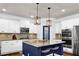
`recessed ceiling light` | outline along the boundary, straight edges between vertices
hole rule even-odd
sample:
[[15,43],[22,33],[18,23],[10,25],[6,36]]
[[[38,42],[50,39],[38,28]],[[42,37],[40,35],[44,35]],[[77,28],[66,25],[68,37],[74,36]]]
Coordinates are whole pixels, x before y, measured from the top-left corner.
[[60,11],[64,12],[67,10],[63,9]]
[[3,12],[7,11],[4,7],[2,10],[3,11],[5,11]]
[[34,18],[34,16],[29,16],[32,18]]

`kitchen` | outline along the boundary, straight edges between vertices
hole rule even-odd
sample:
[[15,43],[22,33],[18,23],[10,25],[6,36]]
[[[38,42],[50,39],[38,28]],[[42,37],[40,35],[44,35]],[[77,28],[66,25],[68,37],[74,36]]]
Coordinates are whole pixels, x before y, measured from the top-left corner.
[[[74,3],[66,3],[68,4],[62,3],[61,4],[55,3],[57,4],[49,3],[39,3],[38,9],[37,8],[37,4],[35,3],[19,3],[21,4],[15,3],[10,4],[8,3],[2,3],[4,4],[0,4],[0,10],[1,8],[0,15],[0,53],[3,57],[5,54],[5,56],[19,52],[20,57],[21,56],[24,55],[26,56],[31,55],[29,56],[43,55],[39,53],[34,54],[34,53],[35,52],[31,53],[31,49],[30,52],[29,50],[29,48],[31,48],[33,47],[28,46],[30,47],[27,46],[28,44],[32,44],[32,45],[37,48],[35,48],[33,49],[38,49],[38,48],[41,49],[45,48],[49,50],[46,50],[48,53],[50,49],[51,51],[51,49],[46,48],[45,45],[51,45],[47,47],[51,48],[55,46],[59,46],[60,47],[57,53],[61,55],[65,54],[63,53],[70,55],[70,56],[75,54],[75,55],[77,54],[78,56],[79,53],[76,53],[77,52],[79,51],[77,49],[75,53],[74,47],[74,44],[73,39],[74,41],[73,37],[75,36],[73,32],[74,32],[73,28],[79,25],[78,18],[79,20],[79,7],[78,9],[79,4],[78,3],[72,4]],[[36,15],[41,17],[37,17],[36,19],[41,18],[39,19],[40,23],[40,24],[35,23],[34,25],[35,18],[34,18]],[[47,26],[49,25],[45,22],[49,19],[52,20],[50,23],[51,26]],[[45,31],[47,30],[46,34],[47,32],[49,37],[45,36]],[[46,55],[50,54],[53,54],[53,52],[51,52]],[[42,40],[44,39],[49,39],[47,40]],[[45,46],[41,48],[40,46]],[[26,46],[28,47],[28,48],[27,50]],[[41,43],[41,44],[39,43],[40,41]],[[58,43],[57,44],[57,45],[54,44]],[[50,15],[49,13],[50,10]],[[38,10],[38,12],[36,11]],[[64,48],[63,46],[64,44]],[[44,50],[43,52],[45,52]],[[52,8],[49,8],[50,7]],[[69,35],[71,36],[68,36]],[[46,42],[48,43],[45,43]],[[27,53],[24,53],[25,52]]]

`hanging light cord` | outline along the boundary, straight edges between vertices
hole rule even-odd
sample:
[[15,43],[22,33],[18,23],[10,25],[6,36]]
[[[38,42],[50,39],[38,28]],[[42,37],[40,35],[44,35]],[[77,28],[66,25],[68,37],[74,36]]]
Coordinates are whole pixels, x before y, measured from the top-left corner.
[[48,17],[49,19],[47,20],[50,20],[50,9],[52,8],[48,7],[48,12],[49,10]]
[[36,3],[37,5],[37,19],[38,17],[38,4],[40,3]]

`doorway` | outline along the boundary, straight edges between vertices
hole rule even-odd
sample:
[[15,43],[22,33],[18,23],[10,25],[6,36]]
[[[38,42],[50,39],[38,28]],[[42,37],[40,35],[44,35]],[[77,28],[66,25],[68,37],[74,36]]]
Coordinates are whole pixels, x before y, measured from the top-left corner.
[[50,26],[43,26],[43,40],[50,40]]

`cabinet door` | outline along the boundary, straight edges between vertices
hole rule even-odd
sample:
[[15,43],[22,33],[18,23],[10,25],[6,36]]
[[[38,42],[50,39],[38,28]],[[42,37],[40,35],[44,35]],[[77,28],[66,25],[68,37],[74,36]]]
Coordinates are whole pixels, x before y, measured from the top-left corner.
[[22,51],[22,40],[18,40],[14,41],[13,47],[15,51]]
[[1,42],[1,54],[6,54],[15,52],[22,51],[22,40],[16,40],[12,41],[5,41]]
[[2,42],[1,43],[1,54],[5,54],[9,53],[14,49],[11,49],[11,47],[12,43],[11,45],[9,41],[4,41]]

